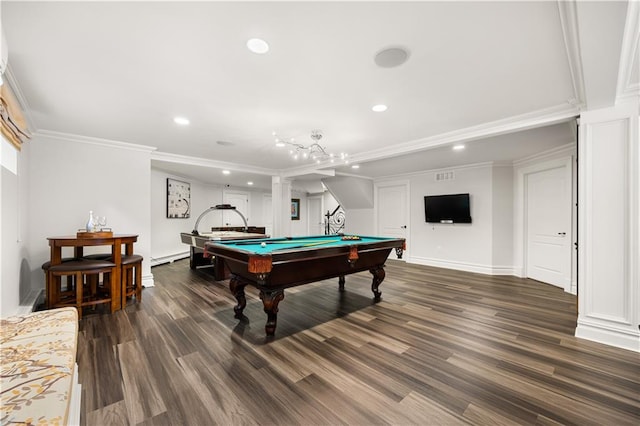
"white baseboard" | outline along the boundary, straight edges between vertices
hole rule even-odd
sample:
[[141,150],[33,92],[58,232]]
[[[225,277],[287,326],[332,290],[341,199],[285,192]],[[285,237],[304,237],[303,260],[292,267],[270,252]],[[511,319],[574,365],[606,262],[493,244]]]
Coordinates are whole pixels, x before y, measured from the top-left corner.
[[631,330],[626,330],[616,329],[599,324],[587,321],[583,319],[578,319],[577,327],[575,332],[575,336],[581,338],[637,352],[640,352],[640,332]]
[[162,264],[169,263],[186,258],[190,257],[190,252],[186,251],[188,252],[184,252],[176,254],[159,257],[155,257],[151,259],[151,267],[157,266]]
[[27,296],[21,302],[21,303],[16,310],[13,315],[16,316],[22,316],[26,315],[35,311],[36,305],[40,296],[44,291],[42,288],[37,290],[31,290]]
[[142,283],[143,287],[154,287],[154,279],[153,274],[147,274],[149,275],[144,275],[142,278]]
[[70,400],[68,409],[67,424],[73,426],[80,425],[81,405],[81,386],[78,381],[78,366],[75,362],[71,391]]
[[411,257],[406,261],[409,263],[413,263],[422,265],[438,267],[469,272],[479,273],[487,275],[515,275],[516,271],[512,266],[501,266],[485,265],[451,261],[438,259],[415,257]]

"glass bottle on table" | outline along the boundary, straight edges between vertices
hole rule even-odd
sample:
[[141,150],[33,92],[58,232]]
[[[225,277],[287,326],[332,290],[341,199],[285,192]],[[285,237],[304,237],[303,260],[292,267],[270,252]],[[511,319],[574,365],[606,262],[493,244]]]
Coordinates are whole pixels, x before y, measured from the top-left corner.
[[86,231],[89,232],[94,232],[95,228],[95,220],[93,215],[93,211],[89,211],[89,218],[86,224]]

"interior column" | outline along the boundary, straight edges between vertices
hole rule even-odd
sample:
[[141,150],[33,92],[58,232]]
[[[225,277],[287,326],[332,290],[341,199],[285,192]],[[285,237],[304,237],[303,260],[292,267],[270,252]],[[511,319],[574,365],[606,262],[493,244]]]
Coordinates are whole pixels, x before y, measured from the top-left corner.
[[273,217],[273,233],[270,237],[282,237],[291,235],[291,181],[280,176],[272,176],[272,195]]

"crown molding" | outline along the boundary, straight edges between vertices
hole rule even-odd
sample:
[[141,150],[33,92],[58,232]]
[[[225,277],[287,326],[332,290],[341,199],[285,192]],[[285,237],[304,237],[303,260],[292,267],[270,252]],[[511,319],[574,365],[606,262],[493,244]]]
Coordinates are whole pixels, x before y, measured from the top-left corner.
[[478,125],[405,143],[395,144],[388,148],[370,151],[365,154],[350,155],[350,162],[354,163],[370,161],[399,156],[445,145],[496,136],[559,123],[577,117],[579,112],[575,105],[564,104],[553,107]]
[[375,178],[368,176],[359,175],[351,173],[343,172],[336,172],[335,175],[336,176],[353,177],[370,180],[373,181],[377,179],[379,178]]
[[311,174],[314,174],[326,176],[334,176],[336,173],[335,169],[328,169],[320,166],[310,165],[309,166],[297,167],[289,169],[284,169],[279,171],[278,174],[283,177],[287,178],[291,178],[299,176],[303,176]]
[[391,175],[382,176],[373,178],[376,183],[390,181],[388,180],[404,179],[427,174],[450,171],[456,171],[492,167],[509,167],[513,165],[508,162],[497,162],[489,161],[487,162],[483,162],[460,165],[415,171]]
[[202,158],[162,152],[153,152],[151,155],[151,160],[163,162],[173,163],[203,167],[225,169],[235,171],[265,175],[271,176],[279,174],[277,170],[251,166],[240,164],[213,160]]
[[576,143],[571,142],[567,144],[523,158],[514,161],[513,164],[514,167],[522,167],[526,165],[559,156],[564,156],[576,155]]
[[149,146],[130,143],[100,138],[66,133],[48,130],[39,130],[33,135],[52,139],[80,143],[104,146],[121,149],[126,149],[135,151],[152,152],[158,148]]
[[640,66],[638,59],[640,40],[640,2],[636,1],[628,1],[627,14],[623,36],[616,93],[616,103],[627,98],[640,96],[640,85],[638,82],[631,84],[632,71],[634,66]]
[[558,0],[557,2],[564,41],[574,92],[574,99],[570,101],[575,105],[581,108],[585,106],[586,100],[586,95],[583,72],[581,54],[577,12],[577,7],[575,1]]
[[31,110],[27,101],[13,73],[10,65],[8,65],[6,70],[3,75],[6,80],[11,88],[18,101],[20,105],[22,114],[26,118],[27,122],[28,129],[32,134],[37,132],[37,127],[32,115]]

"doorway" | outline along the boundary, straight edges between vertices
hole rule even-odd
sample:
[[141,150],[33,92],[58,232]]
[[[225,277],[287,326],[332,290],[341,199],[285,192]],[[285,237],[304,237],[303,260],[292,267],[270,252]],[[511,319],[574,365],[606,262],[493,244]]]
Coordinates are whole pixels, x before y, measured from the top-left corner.
[[[378,236],[400,238],[406,238],[406,247],[409,247],[408,234],[409,217],[408,213],[409,209],[407,205],[409,190],[409,181],[393,181],[395,182],[380,183],[375,185],[375,213],[377,217],[376,223]],[[390,255],[391,258],[399,258],[395,252]],[[402,259],[406,259],[407,255],[403,253]]]
[[323,208],[323,200],[321,195],[316,196],[309,196],[307,199],[307,213],[308,235],[324,235]]
[[524,272],[526,277],[562,288],[567,292],[571,292],[573,226],[572,225],[572,162],[571,158],[558,162],[554,162],[542,165],[524,174]]
[[[236,210],[242,214],[247,220],[249,223],[248,211],[249,213],[249,196],[248,192],[243,192],[225,191],[223,195],[224,203],[236,207]],[[223,210],[223,226],[228,227],[236,227],[245,226],[245,224],[240,216],[234,212]]]

